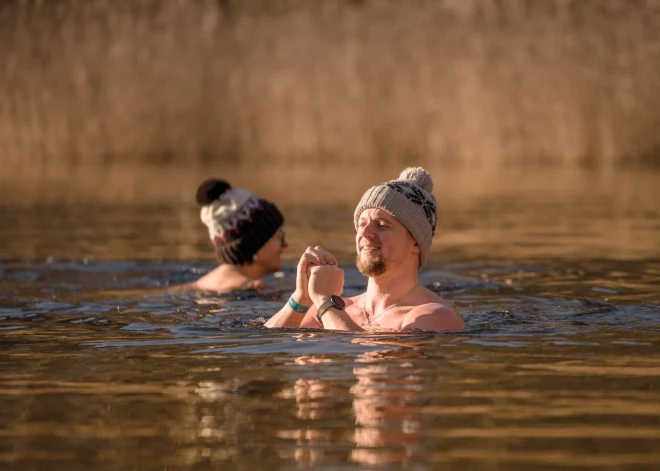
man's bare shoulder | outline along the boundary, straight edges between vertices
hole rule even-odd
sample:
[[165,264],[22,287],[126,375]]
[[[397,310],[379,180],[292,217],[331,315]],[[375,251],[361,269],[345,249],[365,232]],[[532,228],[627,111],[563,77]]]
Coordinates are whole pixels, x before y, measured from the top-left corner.
[[410,310],[404,319],[402,325],[402,330],[422,330],[433,331],[460,330],[464,328],[464,322],[460,314],[449,306],[439,302],[432,302],[419,305]]

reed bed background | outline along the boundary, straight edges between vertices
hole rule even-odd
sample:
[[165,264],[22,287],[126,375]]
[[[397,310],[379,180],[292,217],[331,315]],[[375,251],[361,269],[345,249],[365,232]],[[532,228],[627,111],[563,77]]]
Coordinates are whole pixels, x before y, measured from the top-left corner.
[[399,167],[409,163],[458,167],[499,169],[514,166],[581,166],[614,169],[621,165],[658,165],[660,154],[660,0],[362,0],[61,0],[25,1],[0,1],[0,161],[5,170],[21,167],[87,164],[223,164],[316,165],[360,163]]

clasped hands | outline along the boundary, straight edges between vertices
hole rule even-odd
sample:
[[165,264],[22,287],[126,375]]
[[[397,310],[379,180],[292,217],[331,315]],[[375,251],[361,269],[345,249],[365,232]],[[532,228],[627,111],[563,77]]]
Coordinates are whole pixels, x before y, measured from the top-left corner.
[[302,256],[297,266],[296,290],[293,295],[294,300],[300,304],[305,306],[318,305],[331,295],[339,295],[343,292],[344,278],[344,271],[338,267],[337,259],[320,246],[315,247],[308,247]]

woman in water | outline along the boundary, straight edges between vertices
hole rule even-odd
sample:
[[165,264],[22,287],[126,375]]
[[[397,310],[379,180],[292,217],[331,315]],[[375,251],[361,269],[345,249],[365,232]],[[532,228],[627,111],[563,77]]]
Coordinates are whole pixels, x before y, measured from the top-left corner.
[[244,189],[233,188],[227,181],[215,179],[207,179],[198,187],[196,201],[201,207],[201,220],[208,227],[209,236],[214,247],[219,266],[192,284],[192,288],[223,293],[236,289],[262,289],[267,286],[260,280],[265,275],[281,270],[281,253],[287,246],[283,228],[284,218],[276,206],[272,203]]

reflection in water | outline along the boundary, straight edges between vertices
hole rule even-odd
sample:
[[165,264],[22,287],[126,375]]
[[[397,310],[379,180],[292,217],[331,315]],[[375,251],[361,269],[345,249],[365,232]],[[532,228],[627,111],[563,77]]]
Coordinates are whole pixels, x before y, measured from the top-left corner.
[[290,469],[292,465],[350,469],[350,465],[429,466],[444,465],[477,469],[570,466],[578,462],[584,469],[600,469],[604,466],[651,466],[659,459],[657,444],[660,439],[660,385],[657,307],[649,309],[647,319],[639,309],[629,314],[642,328],[616,324],[618,314],[584,313],[576,326],[568,321],[576,312],[569,312],[561,322],[532,324],[532,316],[543,315],[540,308],[516,319],[471,311],[472,328],[460,334],[399,334],[394,336],[263,330],[248,326],[204,325],[203,318],[215,305],[200,305],[195,322],[176,320],[176,314],[150,315],[148,311],[106,316],[108,324],[73,323],[81,314],[45,314],[24,318],[22,309],[0,309],[1,327],[23,325],[23,329],[0,331],[4,355],[0,357],[0,424],[0,468],[51,468],[61,461],[71,470],[110,467],[180,466],[184,469],[273,468]]
[[[596,1],[441,0],[436,2],[143,0],[128,2],[58,0],[54,1],[0,1],[0,419],[0,470],[240,470],[401,468],[527,471],[531,469],[657,470],[660,459],[660,191],[658,166],[660,2]],[[423,282],[464,313],[467,330],[452,334],[379,336],[262,329],[264,318],[275,312],[293,289],[295,262],[307,245],[324,245],[345,264],[349,293],[363,290],[365,281],[353,268],[354,244],[353,209],[364,189],[388,179],[407,164],[425,164],[437,181],[438,229]],[[211,269],[207,241],[192,197],[199,182],[210,175],[220,176],[282,205],[290,245],[277,291],[264,296],[243,292],[222,297],[170,289]]]
[[[362,464],[405,463],[422,459],[426,452],[420,450],[422,437],[422,408],[420,402],[420,392],[424,387],[424,377],[415,374],[415,369],[411,363],[402,363],[404,358],[386,358],[397,360],[395,364],[379,365],[379,352],[370,352],[357,361],[374,362],[354,369],[357,383],[350,389],[355,398],[353,406],[356,420],[355,441],[355,448],[351,453],[351,460]],[[407,351],[405,357],[414,358],[419,352]]]
[[[351,400],[351,411],[354,418],[354,429],[351,437],[345,436],[335,441],[350,440],[351,444],[348,460],[362,464],[404,463],[423,460],[426,453],[422,445],[422,400],[420,394],[424,387],[424,377],[417,374],[412,362],[422,354],[412,346],[413,342],[380,341],[356,339],[359,344],[375,345],[387,345],[387,350],[372,350],[357,356],[355,360],[357,366],[353,368],[353,383],[347,391],[342,390],[347,380],[339,382],[323,379],[298,378],[293,386],[280,391],[279,397],[295,399],[296,418],[310,424],[304,428],[278,431],[278,436],[296,442],[294,455],[281,450],[280,456],[294,459],[299,464],[307,466],[328,459],[324,451],[333,443],[331,434],[321,429],[331,416],[337,418],[337,411],[328,407],[329,399],[349,393]],[[295,364],[322,365],[332,361],[322,356],[307,356],[296,359]],[[392,348],[403,347],[397,351]]]
[[[448,336],[447,341],[438,342],[447,353],[447,362],[428,358],[434,339],[356,339],[357,343],[381,347],[355,356],[352,374],[332,379],[320,379],[334,374],[326,359],[321,354],[317,362],[310,358],[292,364],[323,365],[311,378],[300,378],[277,394],[278,398],[295,400],[293,411],[304,426],[279,430],[276,435],[285,441],[279,448],[279,457],[294,460],[301,466],[328,466],[346,460],[363,465],[411,465],[422,466],[436,464],[471,465],[478,469],[487,469],[491,466],[506,465],[508,469],[525,469],[538,465],[568,467],[578,464],[586,468],[605,466],[652,466],[660,456],[656,445],[660,435],[660,411],[656,392],[645,393],[638,389],[644,384],[658,386],[660,376],[654,367],[657,354],[650,361],[629,351],[627,359],[581,359],[580,346],[589,343],[576,341],[572,349],[551,351],[537,343],[514,360],[499,346],[486,351],[463,349]],[[338,398],[350,398],[350,416]],[[615,426],[624,417],[635,427]],[[624,381],[616,386],[609,383],[617,376]],[[620,370],[605,365],[627,365]]]
[[[324,180],[313,193],[282,185],[283,175],[243,171],[242,180],[259,179],[262,194],[283,202],[292,247],[283,273],[270,281],[279,288],[268,295],[246,291],[223,296],[170,289],[211,269],[207,248],[195,206],[188,199],[198,181],[163,169],[152,169],[153,183],[140,196],[137,183],[99,171],[77,186],[64,179],[34,179],[23,193],[12,193],[27,181],[1,172],[0,235],[0,440],[0,469],[165,469],[290,469],[295,466],[340,469],[373,466],[527,471],[532,468],[655,469],[660,459],[659,305],[660,266],[657,174],[620,173],[612,180],[605,173],[553,174],[547,172],[507,173],[517,184],[503,186],[501,176],[438,169],[440,224],[430,265],[419,276],[423,284],[448,300],[466,316],[466,331],[444,335],[399,335],[392,337],[262,329],[264,319],[278,309],[293,289],[295,259],[309,243],[323,243],[339,255],[346,270],[347,292],[363,291],[366,282],[353,267],[352,210],[365,185],[382,181],[378,170],[361,172],[351,180],[337,168],[328,180],[340,190],[334,192]],[[311,178],[315,172],[303,169],[286,176]]]
[[[299,464],[308,466],[323,460],[325,456],[323,448],[333,441],[331,431],[318,430],[314,428],[313,421],[332,416],[333,411],[327,407],[327,400],[337,394],[339,388],[332,383],[324,380],[298,378],[292,388],[287,388],[280,393],[278,397],[287,398],[293,398],[295,402],[295,414],[296,418],[311,424],[305,428],[299,429],[277,431],[277,437],[289,440],[294,440],[296,445],[293,454],[289,450],[283,449],[278,451],[278,455],[285,459],[293,459]],[[309,357],[303,360],[307,365],[311,362]],[[325,362],[321,358],[320,363]]]

